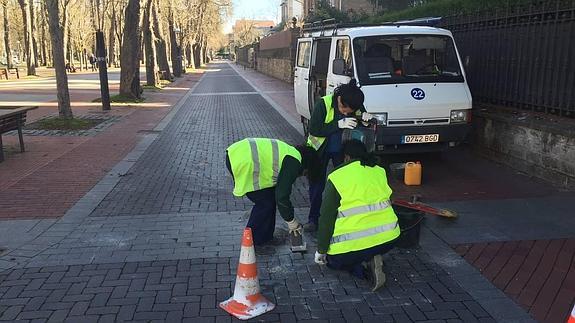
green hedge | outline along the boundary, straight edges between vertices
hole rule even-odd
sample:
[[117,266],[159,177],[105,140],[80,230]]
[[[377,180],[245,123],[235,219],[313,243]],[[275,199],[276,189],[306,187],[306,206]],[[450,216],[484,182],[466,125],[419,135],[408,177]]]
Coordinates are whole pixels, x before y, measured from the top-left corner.
[[384,14],[370,17],[366,19],[366,22],[374,23],[389,22],[400,20],[436,16],[447,16],[456,14],[467,13],[509,6],[514,6],[532,2],[534,0],[429,0],[422,4],[408,9],[397,11],[391,11]]

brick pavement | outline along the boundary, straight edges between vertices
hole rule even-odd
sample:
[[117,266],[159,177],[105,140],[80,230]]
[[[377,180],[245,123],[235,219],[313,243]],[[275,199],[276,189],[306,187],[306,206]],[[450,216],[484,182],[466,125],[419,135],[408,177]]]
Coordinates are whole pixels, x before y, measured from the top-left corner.
[[[303,137],[284,120],[263,98],[231,68],[222,69],[223,77],[217,72],[208,72],[195,90],[195,95],[189,97],[173,121],[162,133],[130,171],[130,176],[125,176],[94,212],[92,216],[208,211],[222,211],[245,210],[252,204],[246,199],[235,199],[230,192],[231,178],[224,165],[225,149],[235,141],[248,137],[269,137],[281,139],[292,144],[303,144]],[[296,206],[306,206],[307,192],[303,180],[299,180],[292,195]],[[232,95],[213,95],[226,91],[234,93],[252,93]],[[209,91],[217,88],[217,92]]]
[[[228,78],[235,72],[226,65],[211,65],[220,71],[208,72],[194,93],[175,109],[170,123],[162,122],[104,178],[58,221],[31,242],[0,257],[0,321],[77,321],[205,322],[232,321],[231,317],[216,306],[231,295],[239,252],[239,242],[249,203],[230,197],[231,182],[223,166],[223,152],[228,143],[246,136],[272,136],[295,142],[301,139],[297,131],[287,125],[270,105],[245,84],[224,86],[229,92],[210,91],[203,82],[216,86],[221,83],[214,80],[219,72],[230,82],[241,83],[239,78]],[[389,279],[386,287],[375,293],[369,292],[364,282],[356,280],[346,273],[333,271],[313,263],[313,251],[303,255],[291,253],[286,244],[257,248],[258,266],[263,293],[279,306],[258,320],[278,322],[310,321],[319,322],[494,322],[493,314],[499,321],[530,322],[523,312],[514,312],[504,295],[492,296],[487,285],[475,278],[479,275],[465,266],[448,247],[428,231],[424,231],[422,248],[410,250],[397,249],[384,256]],[[296,196],[297,205],[305,205],[305,186],[298,182]],[[277,237],[286,239],[285,224],[278,221]],[[296,216],[302,220],[308,211],[305,207],[296,209]],[[315,240],[306,235],[310,250],[314,250]],[[488,294],[492,304],[484,300]]]
[[[0,163],[0,219],[49,218],[60,217],[72,206],[118,162],[129,152],[144,135],[143,131],[151,130],[169,111],[168,107],[173,104],[186,93],[185,87],[193,85],[199,78],[198,74],[189,74],[171,85],[172,89],[168,88],[160,92],[146,93],[147,100],[145,104],[131,105],[114,105],[112,111],[104,113],[93,108],[74,105],[74,112],[78,115],[86,115],[90,117],[105,117],[113,120],[119,118],[121,119],[113,124],[102,124],[109,127],[104,132],[92,131],[67,136],[43,136],[28,136],[24,139],[28,151],[24,154],[8,150],[6,162]],[[55,109],[48,107],[41,107],[31,120],[35,120],[55,113]],[[5,147],[16,146],[18,136],[4,136]],[[84,96],[84,101],[97,95],[93,90],[91,96]]]
[[565,322],[575,302],[575,239],[560,239],[556,240],[550,240],[495,242],[458,245],[455,249],[458,253],[479,270],[496,286],[503,291],[529,312],[540,322]]

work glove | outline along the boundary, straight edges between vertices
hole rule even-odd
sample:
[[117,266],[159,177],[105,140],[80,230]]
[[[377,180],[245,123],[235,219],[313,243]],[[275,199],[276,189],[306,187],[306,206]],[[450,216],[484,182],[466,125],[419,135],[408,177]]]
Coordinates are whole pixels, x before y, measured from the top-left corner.
[[365,122],[369,121],[375,117],[371,114],[367,112],[363,112],[362,115],[362,121],[366,121]]
[[315,257],[314,259],[315,263],[319,264],[320,265],[326,265],[327,263],[327,256],[326,254],[322,254],[317,251],[315,253]]
[[288,225],[289,233],[297,236],[302,235],[303,230],[303,226],[299,223],[295,217],[294,218],[292,221],[286,221],[287,225]]
[[343,129],[353,129],[357,126],[357,122],[355,118],[343,118],[338,121],[338,128]]

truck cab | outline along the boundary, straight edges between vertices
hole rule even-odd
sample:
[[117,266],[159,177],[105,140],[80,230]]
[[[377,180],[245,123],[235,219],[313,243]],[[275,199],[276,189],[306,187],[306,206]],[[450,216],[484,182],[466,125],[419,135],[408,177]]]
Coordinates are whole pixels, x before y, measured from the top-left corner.
[[332,93],[337,86],[355,78],[365,95],[365,109],[377,118],[376,153],[382,154],[439,151],[453,147],[465,140],[471,128],[471,116],[472,98],[466,80],[464,69],[451,32],[445,29],[419,25],[420,21],[408,21],[375,26],[331,25],[324,24],[305,26],[299,39],[295,64],[294,85],[296,109],[300,113],[305,134],[314,105],[321,97]]

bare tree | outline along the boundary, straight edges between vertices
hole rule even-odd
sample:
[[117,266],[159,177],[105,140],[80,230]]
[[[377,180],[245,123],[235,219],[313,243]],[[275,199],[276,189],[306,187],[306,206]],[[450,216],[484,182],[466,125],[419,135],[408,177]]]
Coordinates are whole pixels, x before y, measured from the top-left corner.
[[72,118],[73,116],[70,103],[70,99],[68,85],[68,80],[66,72],[63,45],[63,31],[60,24],[59,13],[59,0],[46,0],[46,8],[48,12],[49,29],[51,34],[53,58],[53,64],[56,72],[57,90],[58,105],[59,111],[59,116],[63,118]]
[[110,0],[110,4],[108,12],[108,18],[110,22],[109,29],[109,36],[108,42],[109,40],[108,51],[108,65],[109,67],[117,65],[116,58],[116,41],[118,25],[117,18],[118,13],[119,9],[121,9],[119,1],[115,0]]
[[120,95],[122,95],[133,99],[140,98],[141,90],[139,76],[140,37],[140,30],[139,26],[140,14],[140,0],[129,0],[125,12],[124,26],[122,48],[120,59],[121,72],[120,89]]
[[3,10],[3,15],[4,37],[4,41],[5,51],[7,59],[7,65],[10,69],[13,65],[12,60],[12,55],[10,45],[10,30],[8,18],[8,4],[9,6],[8,0],[3,0],[1,3]]
[[36,34],[37,33],[36,28],[37,23],[36,22],[36,8],[33,0],[30,3],[30,10],[31,32],[31,39],[33,52],[34,60],[34,66],[37,67],[39,66],[38,59],[38,48]]
[[61,6],[62,12],[62,16],[63,38],[63,49],[65,56],[65,60],[70,60],[69,53],[69,29],[70,31],[69,24],[69,14],[68,10],[71,0],[62,0],[61,4],[58,4]]
[[168,62],[166,41],[165,41],[163,33],[162,26],[159,21],[159,7],[160,3],[159,0],[154,0],[154,2],[151,15],[152,15],[152,24],[155,38],[156,56],[157,63],[160,70],[165,72],[168,79],[171,79],[170,67]]
[[181,76],[182,72],[181,51],[181,47],[178,43],[176,32],[176,28],[175,24],[174,13],[172,6],[170,8],[168,15],[169,30],[170,40],[172,66],[173,70],[174,76],[179,77]]
[[42,64],[43,66],[47,66],[49,58],[48,57],[47,45],[46,28],[46,21],[47,19],[46,14],[45,2],[41,2],[40,17],[41,17],[40,21],[41,27],[40,44],[41,48]]
[[145,57],[146,71],[146,77],[147,85],[151,86],[155,86],[157,84],[156,75],[155,52],[154,36],[152,30],[151,17],[151,13],[153,5],[154,0],[146,0],[142,29],[143,29],[143,37]]
[[23,20],[24,40],[26,56],[27,71],[27,75],[34,75],[36,74],[34,62],[33,39],[32,38],[32,25],[30,10],[30,0],[18,0],[22,13]]

